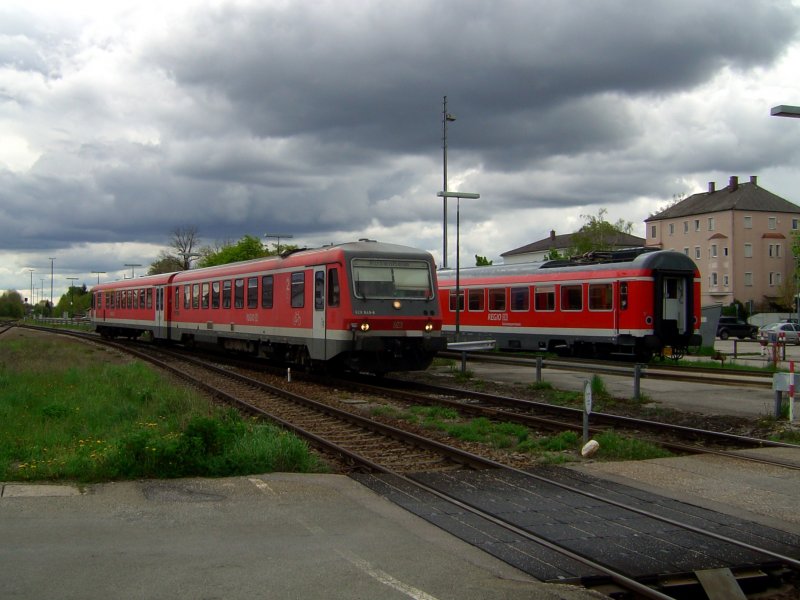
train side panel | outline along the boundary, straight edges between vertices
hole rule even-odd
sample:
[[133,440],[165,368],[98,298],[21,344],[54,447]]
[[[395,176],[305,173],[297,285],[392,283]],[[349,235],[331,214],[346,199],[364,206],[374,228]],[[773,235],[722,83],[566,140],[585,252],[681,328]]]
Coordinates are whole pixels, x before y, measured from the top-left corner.
[[539,350],[588,355],[623,355],[645,358],[654,353],[662,353],[666,347],[682,353],[689,344],[700,344],[695,332],[699,325],[699,281],[695,265],[681,253],[663,252],[643,254],[636,259],[618,263],[571,265],[548,268],[540,264],[488,267],[463,270],[459,279],[461,300],[456,303],[456,282],[453,272],[439,272],[445,333],[452,339],[495,339],[499,348],[513,350]]

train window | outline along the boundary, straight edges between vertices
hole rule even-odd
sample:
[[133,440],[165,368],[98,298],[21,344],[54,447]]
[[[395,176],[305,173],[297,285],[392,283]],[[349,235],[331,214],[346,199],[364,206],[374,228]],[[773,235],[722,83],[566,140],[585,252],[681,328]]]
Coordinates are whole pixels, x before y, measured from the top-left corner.
[[620,282],[620,309],[624,310],[628,308],[628,282]]
[[324,308],[325,295],[324,291],[325,283],[325,275],[324,271],[316,271],[314,274],[314,304],[315,310],[323,310]]
[[234,282],[234,308],[239,309],[244,308],[244,279],[236,279]]
[[476,311],[480,312],[484,311],[485,307],[485,291],[482,289],[478,289],[476,290],[472,289],[468,291],[468,309],[471,311]]
[[219,309],[220,305],[220,281],[214,281],[211,285],[211,309]]
[[295,272],[291,274],[291,306],[294,308],[302,308],[304,305],[305,272]]
[[130,304],[131,304],[130,308],[134,309],[138,309],[139,308],[139,304],[138,297],[139,290],[131,290],[130,293]]
[[249,277],[247,285],[247,308],[258,308],[258,277]]
[[204,309],[208,309],[210,300],[209,295],[210,297],[210,284],[207,282],[202,283],[202,294],[201,307]]
[[272,308],[274,299],[274,275],[267,275],[262,277],[262,308]]
[[489,304],[489,311],[502,311],[506,310],[506,292],[505,288],[494,288],[488,290]]
[[535,311],[555,311],[555,291],[553,287],[536,287],[534,293]]
[[330,268],[328,271],[328,305],[332,307],[338,307],[340,303],[340,287],[338,273],[338,268]]
[[153,307],[153,290],[154,289],[150,288],[146,290],[146,308],[148,309],[152,309]]
[[173,289],[175,289],[174,306],[176,311],[179,311],[180,307],[180,288],[181,287],[177,286]]
[[139,292],[139,308],[143,310],[145,309],[146,305],[146,301],[145,299],[146,293],[145,289],[140,289]]
[[510,306],[512,311],[528,311],[530,308],[530,299],[529,288],[525,287],[523,288],[511,288],[510,293]]
[[232,289],[231,280],[223,281],[222,306],[225,310],[231,308],[231,293]]
[[200,305],[200,285],[201,284],[197,283],[192,285],[192,309],[198,309]]
[[560,289],[561,306],[561,310],[568,311],[576,311],[582,309],[582,285],[562,285]]
[[610,310],[613,308],[612,283],[605,283],[603,284],[589,284],[589,310]]
[[455,290],[450,290],[449,295],[449,309],[454,312],[457,310],[464,311],[464,303],[465,291],[460,289],[458,296],[458,307],[456,301],[456,294]]
[[183,291],[184,299],[184,309],[189,309],[191,306],[191,285],[186,284]]
[[352,276],[355,295],[360,298],[420,298],[429,299],[433,297],[433,286],[429,263],[425,261],[409,260],[370,259],[362,258],[352,260]]

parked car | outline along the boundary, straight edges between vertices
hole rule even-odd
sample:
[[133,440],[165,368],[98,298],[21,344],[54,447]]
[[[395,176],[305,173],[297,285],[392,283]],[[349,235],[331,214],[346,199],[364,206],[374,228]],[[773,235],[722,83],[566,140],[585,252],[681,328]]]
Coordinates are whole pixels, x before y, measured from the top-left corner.
[[796,345],[800,344],[800,328],[797,324],[783,322],[779,323],[774,323],[764,326],[759,329],[759,342],[763,347],[774,341],[782,339],[788,344],[792,344]]
[[716,334],[720,339],[725,340],[732,336],[738,337],[740,339],[756,339],[759,331],[758,327],[751,325],[745,321],[736,317],[722,316],[718,321]]

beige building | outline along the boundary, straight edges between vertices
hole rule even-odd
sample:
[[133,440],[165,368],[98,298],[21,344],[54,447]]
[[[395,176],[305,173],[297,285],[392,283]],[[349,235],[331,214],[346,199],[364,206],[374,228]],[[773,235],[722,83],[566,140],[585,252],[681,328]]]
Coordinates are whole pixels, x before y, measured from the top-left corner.
[[732,176],[727,187],[717,190],[714,182],[710,182],[707,192],[695,194],[645,220],[647,246],[680,251],[692,257],[701,272],[701,297],[703,305],[720,303],[726,305],[736,300],[752,307],[751,311],[764,311],[774,306],[786,292],[794,290],[795,260],[792,251],[793,240],[800,226],[800,207],[758,186],[757,178],[751,175],[749,183],[739,183],[738,177]]

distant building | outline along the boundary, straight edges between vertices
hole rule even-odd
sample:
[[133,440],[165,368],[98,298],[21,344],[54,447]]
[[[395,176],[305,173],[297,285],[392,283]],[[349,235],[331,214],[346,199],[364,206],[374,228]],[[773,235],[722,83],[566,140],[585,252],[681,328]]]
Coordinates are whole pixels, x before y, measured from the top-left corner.
[[[563,255],[576,246],[573,242],[573,233],[556,235],[555,231],[551,230],[549,237],[501,254],[504,264],[513,264],[546,260],[553,249]],[[645,239],[625,233],[620,232],[611,244],[613,250],[641,247],[645,245]]]
[[793,285],[795,261],[792,251],[793,236],[797,234],[800,223],[800,207],[758,186],[757,176],[751,176],[749,182],[740,184],[737,176],[731,176],[727,187],[717,190],[714,182],[709,182],[707,192],[697,193],[645,220],[648,246],[681,251],[692,258],[701,270],[702,304],[722,303],[726,305],[735,300],[751,304],[755,310],[764,310],[780,302],[784,284]]

